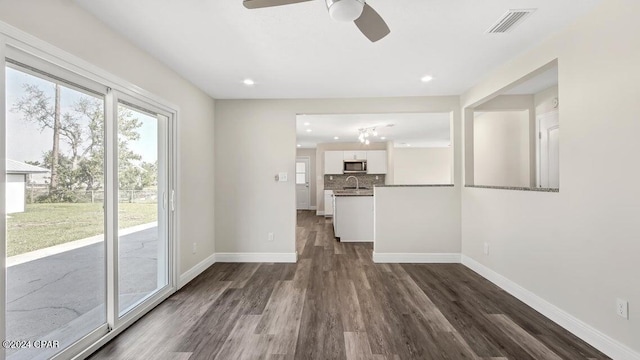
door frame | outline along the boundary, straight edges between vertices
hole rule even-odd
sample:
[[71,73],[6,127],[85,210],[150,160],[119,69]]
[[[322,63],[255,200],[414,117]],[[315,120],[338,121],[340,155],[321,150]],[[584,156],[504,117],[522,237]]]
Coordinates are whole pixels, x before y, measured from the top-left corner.
[[[308,189],[307,203],[308,205],[306,209],[298,209],[297,192],[296,193],[296,210],[310,210],[312,207],[310,202],[311,198],[311,160],[310,156],[296,156],[296,164],[299,159],[305,160],[307,164],[306,169],[306,181],[307,179],[306,185]],[[297,168],[294,177],[294,182],[297,189],[298,184],[297,184],[295,179],[297,175]]]
[[541,188],[542,181],[541,176],[541,164],[542,166],[541,153],[542,150],[541,145],[541,121],[545,118],[553,114],[555,114],[558,118],[558,124],[559,122],[559,113],[558,109],[556,109],[537,115],[536,114],[535,129],[535,140],[536,148],[535,146],[536,156],[536,187]]

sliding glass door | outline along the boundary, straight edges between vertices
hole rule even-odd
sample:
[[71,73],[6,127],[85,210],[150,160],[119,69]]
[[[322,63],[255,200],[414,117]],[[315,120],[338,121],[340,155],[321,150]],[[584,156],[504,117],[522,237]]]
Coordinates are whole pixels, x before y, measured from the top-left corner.
[[0,237],[2,241],[6,284],[2,289],[4,321],[2,325],[4,356],[9,359],[28,359],[71,358],[113,331],[132,322],[175,289],[172,235],[175,194],[172,187],[175,182],[173,144],[174,113],[148,100],[113,89],[22,51],[7,47],[7,54],[0,58],[4,73],[0,76],[5,110],[0,119],[0,159],[3,163],[0,185],[1,204]]

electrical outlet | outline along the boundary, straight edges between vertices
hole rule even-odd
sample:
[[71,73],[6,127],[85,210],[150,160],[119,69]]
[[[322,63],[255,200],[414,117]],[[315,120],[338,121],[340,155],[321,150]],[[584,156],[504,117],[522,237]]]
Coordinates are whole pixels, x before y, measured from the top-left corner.
[[485,242],[484,245],[484,253],[485,255],[489,255],[489,243]]
[[269,242],[273,242],[274,240],[274,234],[275,233],[272,232],[268,233],[268,240]]
[[333,180],[333,176],[329,176],[329,180]]
[[192,253],[195,254],[196,254],[197,250],[197,244],[195,241],[192,246]]
[[375,177],[376,180],[379,180],[379,176],[377,174]]
[[626,319],[628,319],[628,310],[629,304],[628,306],[628,301],[621,299],[617,299],[616,304],[616,313],[620,316]]

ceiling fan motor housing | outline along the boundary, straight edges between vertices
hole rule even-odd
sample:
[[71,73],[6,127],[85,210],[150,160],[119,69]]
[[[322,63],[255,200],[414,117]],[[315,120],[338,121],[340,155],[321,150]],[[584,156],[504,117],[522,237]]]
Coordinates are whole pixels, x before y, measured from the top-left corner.
[[326,4],[331,18],[337,21],[346,22],[351,22],[359,18],[362,13],[364,7],[365,1],[363,0],[326,0]]

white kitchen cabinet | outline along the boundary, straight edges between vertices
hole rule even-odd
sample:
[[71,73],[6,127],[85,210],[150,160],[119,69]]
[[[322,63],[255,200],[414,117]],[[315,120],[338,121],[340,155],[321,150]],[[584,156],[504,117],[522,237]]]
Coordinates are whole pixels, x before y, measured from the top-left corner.
[[324,153],[325,157],[324,170],[324,174],[343,174],[343,151],[327,151]]
[[325,217],[332,216],[333,214],[333,205],[334,199],[333,194],[333,190],[324,190],[324,213]]
[[367,158],[367,151],[344,151],[343,154],[343,160],[366,160]]
[[383,150],[375,150],[373,151],[367,151],[367,174],[387,174],[387,151]]
[[373,242],[374,238],[374,196],[334,196],[334,214],[333,219],[335,236],[340,238],[340,242]]

